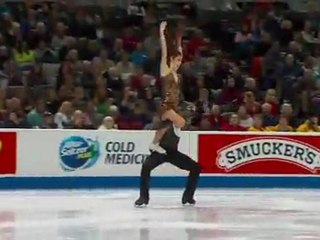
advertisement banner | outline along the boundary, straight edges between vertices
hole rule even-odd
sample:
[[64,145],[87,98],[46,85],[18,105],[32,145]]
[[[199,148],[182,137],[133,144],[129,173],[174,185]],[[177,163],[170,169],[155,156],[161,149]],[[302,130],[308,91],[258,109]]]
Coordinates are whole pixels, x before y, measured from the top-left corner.
[[313,135],[306,136],[298,135],[267,135],[245,134],[198,134],[198,159],[203,168],[203,173],[218,174],[307,174],[316,175],[320,173],[320,141],[319,136]]
[[17,134],[14,132],[0,132],[0,174],[15,174],[16,170],[17,152]]
[[[139,176],[142,165],[150,153],[149,146],[155,133],[151,131],[95,131],[49,130],[47,131],[25,131],[19,132],[19,158],[18,175],[25,176]],[[185,175],[185,172],[177,169],[169,164],[165,164],[154,171],[153,175]],[[189,139],[186,132],[182,137],[180,145],[180,150],[188,154],[189,150]]]

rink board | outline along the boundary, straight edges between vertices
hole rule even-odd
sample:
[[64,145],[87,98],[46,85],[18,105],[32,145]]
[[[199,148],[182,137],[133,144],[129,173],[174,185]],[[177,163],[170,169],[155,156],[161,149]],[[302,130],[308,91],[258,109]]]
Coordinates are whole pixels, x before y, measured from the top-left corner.
[[[110,189],[122,189],[128,188],[139,189],[139,177],[4,177],[0,179],[0,190],[30,189]],[[257,177],[249,176],[236,176],[232,177],[214,176],[201,176],[199,183],[199,188],[307,188],[320,188],[320,177],[289,177],[277,176],[271,177],[261,176]],[[154,188],[185,188],[186,177],[180,177],[152,177],[150,186]]]
[[[105,188],[139,188],[139,177],[142,165],[149,155],[149,145],[154,135],[154,131],[117,131],[49,130],[17,130],[12,129],[0,131],[0,189],[72,189]],[[320,188],[320,135],[316,133],[265,133],[231,132],[193,132],[183,131],[178,149],[200,163],[202,170],[199,187],[208,188]],[[163,164],[152,172],[151,186],[159,188],[184,188],[186,180],[186,172],[176,168],[169,164]]]

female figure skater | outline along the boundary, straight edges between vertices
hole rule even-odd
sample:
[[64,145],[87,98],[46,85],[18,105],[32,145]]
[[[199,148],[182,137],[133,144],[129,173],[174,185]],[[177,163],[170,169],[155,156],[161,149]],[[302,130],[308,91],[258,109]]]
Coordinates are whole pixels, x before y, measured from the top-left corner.
[[[163,100],[160,112],[160,115],[163,115],[166,111],[171,110],[177,113],[178,109],[180,92],[180,84],[179,77],[177,72],[182,62],[182,57],[181,36],[176,36],[175,30],[167,28],[167,22],[163,21],[160,25],[160,32],[161,54],[160,74],[163,81]],[[159,128],[156,133],[152,143],[150,146],[150,150],[157,148],[159,142],[165,131],[165,128]],[[163,121],[163,124],[168,123]]]
[[160,26],[161,47],[162,51],[161,74],[164,80],[164,85],[165,95],[161,111],[161,118],[163,123],[157,131],[150,147],[151,155],[146,160],[142,166],[141,172],[140,189],[140,198],[135,202],[135,206],[139,206],[148,205],[149,201],[149,183],[151,171],[160,165],[166,162],[170,163],[179,168],[189,171],[189,175],[186,188],[182,198],[182,204],[195,204],[194,196],[200,172],[200,168],[199,164],[186,155],[178,151],[178,147],[181,131],[185,124],[185,120],[177,113],[178,109],[179,97],[180,92],[177,71],[181,64],[182,54],[174,43],[171,49],[167,49],[167,41],[165,36],[166,22],[162,22]]

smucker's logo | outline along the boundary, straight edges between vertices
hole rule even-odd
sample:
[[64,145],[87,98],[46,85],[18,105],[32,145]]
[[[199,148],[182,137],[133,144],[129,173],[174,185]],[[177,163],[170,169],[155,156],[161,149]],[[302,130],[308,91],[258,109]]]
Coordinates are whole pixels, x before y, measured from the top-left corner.
[[236,168],[253,162],[270,160],[274,160],[286,162],[300,166],[312,172],[316,172],[317,169],[320,168],[320,150],[306,143],[291,139],[280,137],[274,137],[270,138],[266,137],[260,137],[256,138],[252,138],[248,140],[239,141],[230,145],[229,145],[218,151],[217,164],[220,168],[226,171],[231,171]]

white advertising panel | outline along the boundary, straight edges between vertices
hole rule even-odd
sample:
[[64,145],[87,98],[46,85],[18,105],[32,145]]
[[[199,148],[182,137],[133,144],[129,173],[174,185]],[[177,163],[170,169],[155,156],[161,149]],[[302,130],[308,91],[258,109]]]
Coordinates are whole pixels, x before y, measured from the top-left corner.
[[[115,130],[111,131],[51,130],[19,130],[17,175],[22,176],[138,176],[143,162],[150,153],[148,149],[154,135],[153,131],[119,131]],[[151,173],[156,176],[185,175],[185,171],[180,170],[169,164],[164,164]],[[184,132],[180,142],[179,149],[186,154],[190,154],[190,137],[188,132]]]

